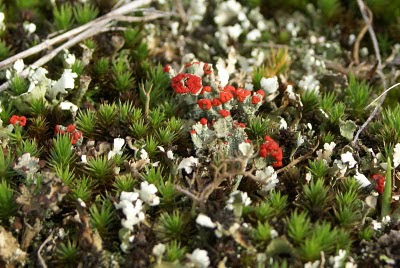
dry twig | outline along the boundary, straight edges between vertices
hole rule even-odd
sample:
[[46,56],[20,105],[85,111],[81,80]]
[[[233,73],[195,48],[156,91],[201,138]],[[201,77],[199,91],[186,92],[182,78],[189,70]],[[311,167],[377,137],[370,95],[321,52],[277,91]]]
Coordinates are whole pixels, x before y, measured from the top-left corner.
[[[153,0],[136,0],[136,1],[126,4],[84,25],[78,27],[53,38],[45,41],[40,44],[15,55],[0,62],[0,70],[7,67],[19,59],[23,59],[47,49],[56,44],[64,41],[70,38],[70,40],[55,49],[32,64],[33,68],[41,67],[55,57],[58,53],[75,45],[84,40],[106,31],[111,30],[115,30],[115,28],[111,27],[115,21],[123,21],[136,22],[152,20],[171,15],[173,13],[163,13],[155,10],[150,12],[147,10],[149,14],[142,17],[138,17],[124,16],[133,11],[138,10],[137,7],[148,4]],[[10,81],[3,83],[0,87],[0,92],[8,88],[10,84]],[[30,69],[26,68],[21,74],[22,77],[27,77]]]
[[188,190],[187,190],[183,188],[178,185],[176,185],[175,188],[177,191],[189,197],[190,198],[194,201],[200,203],[202,203],[202,200],[201,200],[194,194]]
[[98,23],[103,21],[109,22],[114,18],[131,12],[135,10],[139,7],[151,3],[152,0],[137,0],[130,3],[124,5],[92,21],[71,30],[53,38],[45,41],[35,46],[17,54],[0,62],[0,70],[10,65],[19,59],[23,59],[30,56],[35,54],[56,44],[64,41],[94,26],[98,25]]
[[[184,194],[201,205],[205,204],[212,193],[227,179],[232,179],[240,175],[248,178],[254,181],[263,185],[269,184],[266,180],[258,177],[253,174],[255,169],[246,170],[247,165],[249,158],[238,158],[226,159],[222,159],[220,165],[211,164],[210,166],[213,170],[213,177],[212,182],[207,185],[198,195],[196,195],[187,190],[184,189],[179,186],[175,186],[176,190]],[[286,170],[302,161],[309,158],[315,151],[319,145],[319,141],[317,141],[317,144],[313,147],[311,151],[305,155],[297,158],[290,163],[286,166],[276,171],[278,174]]]
[[[386,97],[387,93],[386,91],[387,87],[386,79],[382,71],[382,62],[379,48],[377,40],[372,24],[369,24],[368,29],[373,45],[377,61],[378,61],[377,72],[380,77],[381,77],[383,85],[385,92],[380,99],[378,104],[371,113],[367,120],[364,123],[357,132],[352,143],[354,147],[361,133],[372,120],[375,116],[382,105]],[[369,13],[372,17],[372,13],[364,3],[362,0],[357,0],[358,4],[364,20],[367,25],[371,18],[371,22],[373,17],[369,18],[368,15]]]
[[299,163],[307,159],[312,156],[312,155],[318,147],[319,145],[319,141],[317,141],[317,144],[313,147],[311,151],[306,154],[295,159],[289,163],[289,164],[282,168],[276,171],[278,174],[285,171],[290,168],[293,167]]
[[369,108],[369,107],[382,97],[382,96],[386,94],[391,90],[400,85],[400,83],[395,83],[397,84],[393,85],[387,89],[380,95],[369,104],[367,106],[365,109]]
[[37,255],[40,265],[44,268],[47,268],[47,265],[41,254],[42,251],[46,244],[50,242],[53,237],[53,232],[55,231],[51,231],[50,235],[46,238],[46,239],[41,245],[38,250]]
[[186,24],[188,22],[187,15],[183,6],[183,4],[181,0],[177,0],[173,1],[175,2],[175,7],[176,5],[177,10],[182,22]]
[[218,166],[211,164],[212,169],[214,170],[212,182],[205,187],[200,194],[199,198],[202,202],[206,202],[211,194],[227,179],[232,179],[240,175],[251,179],[261,184],[266,185],[267,183],[266,181],[255,176],[253,173],[255,169],[245,170],[248,162],[248,158],[237,158],[227,159],[222,160],[220,165]]
[[369,19],[368,20],[358,35],[355,42],[354,41],[353,52],[353,58],[355,65],[358,65],[359,63],[359,52],[360,44],[365,34],[368,30],[373,21],[373,17],[372,13],[369,9],[367,10]]

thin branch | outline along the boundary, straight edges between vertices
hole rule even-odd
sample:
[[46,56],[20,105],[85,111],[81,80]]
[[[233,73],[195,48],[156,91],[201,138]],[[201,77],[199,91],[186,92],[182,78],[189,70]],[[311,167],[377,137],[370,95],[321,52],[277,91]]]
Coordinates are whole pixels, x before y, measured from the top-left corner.
[[39,44],[26,50],[19,53],[0,62],[0,70],[3,69],[12,64],[16,61],[20,59],[23,59],[30,56],[35,54],[65,40],[69,39],[70,37],[80,33],[85,30],[91,27],[94,23],[94,21],[93,21],[86,24],[76,28],[58,36],[51,39],[46,40]]
[[[104,23],[109,21],[100,21],[96,26],[96,27],[89,29],[79,34],[54,50],[44,56],[32,64],[35,68],[41,67],[52,59],[59,53],[65,49],[67,49],[77,44],[82,41],[91,37],[97,34],[103,30],[104,28],[108,28]],[[10,81],[3,83],[0,87],[0,92],[3,91],[8,88],[11,82]],[[27,67],[21,74],[20,76],[25,78],[26,77],[27,77],[29,73],[30,67]]]
[[182,22],[186,24],[188,21],[187,15],[183,6],[183,4],[181,0],[175,0],[175,5],[177,9],[179,15],[182,21]]
[[122,6],[125,1],[126,0],[120,0],[114,5],[113,9],[115,9],[121,6],[121,4]]
[[122,32],[127,30],[127,27],[109,27],[111,28],[106,28],[101,30],[102,33],[107,32],[109,32],[122,31]]
[[41,254],[41,252],[46,244],[51,241],[51,240],[53,237],[53,232],[55,231],[51,231],[50,235],[46,238],[46,239],[41,245],[38,250],[37,255],[37,256],[39,260],[40,265],[44,268],[47,268],[47,265]]
[[369,107],[382,97],[382,96],[386,94],[391,90],[396,87],[400,85],[400,83],[396,83],[398,84],[393,85],[387,89],[380,95],[369,104],[365,107],[365,109],[369,108]]
[[372,12],[368,9],[366,10],[368,17],[368,22],[367,20],[364,26],[358,35],[354,44],[353,51],[353,57],[355,65],[358,65],[359,63],[359,50],[360,44],[365,34],[369,29],[370,25],[372,27],[373,20],[373,16]]
[[[181,188],[176,190],[180,191],[193,199],[198,201],[201,203],[205,203],[213,192],[227,179],[231,179],[239,175],[241,175],[263,185],[267,185],[269,183],[263,179],[258,177],[253,174],[255,169],[246,170],[246,168],[249,158],[234,158],[230,159],[222,159],[220,165],[217,166],[213,164],[210,165],[213,170],[213,177],[212,182],[207,185],[201,192],[198,196],[195,196],[191,193],[187,191],[181,191]],[[300,162],[310,157],[315,151],[319,145],[319,141],[317,141],[317,144],[313,147],[311,151],[304,155],[294,160],[286,166],[276,171],[278,174],[286,170]]]
[[[356,143],[361,133],[373,119],[376,115],[379,109],[383,104],[387,95],[387,93],[384,93],[380,99],[377,105],[374,109],[370,115],[364,123],[357,132],[353,140],[353,146],[356,146]],[[382,76],[381,77],[383,76],[382,72],[379,71],[378,73]],[[383,84],[386,85],[386,83]],[[383,81],[385,81],[384,79]]]
[[368,30],[370,24],[372,24],[372,16],[367,25],[366,23],[358,35],[355,42],[354,41],[353,52],[353,58],[355,65],[358,65],[359,63],[359,52],[360,44],[365,34]]
[[91,28],[79,34],[62,45],[58,47],[49,53],[32,64],[32,66],[37,67],[43,66],[45,64],[55,57],[56,55],[65,49],[67,49],[75,45],[84,40],[94,36],[101,32],[103,28],[109,28],[110,25],[108,20],[103,20],[105,21],[101,21],[96,24]]
[[106,20],[111,21],[113,17],[124,15],[133,11],[139,7],[145,5],[150,4],[153,0],[136,0],[120,7],[94,20],[51,39],[46,40],[43,42],[35,46],[17,54],[0,62],[0,70],[3,69],[12,64],[19,59],[23,59],[30,56],[35,54],[56,44],[64,41],[94,26],[100,21]]
[[204,202],[206,202],[211,194],[220,186],[225,179],[234,177],[235,176],[240,174],[240,171],[239,173],[232,171],[228,171],[228,164],[236,161],[238,162],[241,160],[233,159],[224,159],[226,160],[222,160],[221,165],[217,166],[213,164],[210,165],[213,170],[214,169],[212,182],[207,185],[201,192],[199,196],[200,200]]
[[[199,199],[206,203],[209,197],[226,179],[230,179],[239,176],[237,175],[242,175],[243,177],[247,177],[261,184],[266,185],[267,183],[266,181],[259,178],[254,175],[253,176],[254,168],[250,169],[251,170],[246,171],[247,161],[248,163],[249,158],[235,158],[231,159],[226,159],[222,160],[221,164],[218,166],[211,164],[212,169],[214,170],[212,182],[207,185],[202,191],[199,196]],[[239,167],[229,168],[228,164],[233,164],[234,167],[236,163],[239,164]]]
[[339,63],[333,61],[327,60],[321,57],[316,57],[324,61],[326,68],[329,69],[339,72],[343,74],[348,75],[349,71],[350,70]]
[[378,69],[382,69],[382,62],[378,43],[375,32],[371,23],[369,24],[370,19],[372,23],[372,14],[373,15],[369,8],[366,6],[362,0],[357,0],[362,16],[365,22],[368,26],[368,30],[372,41],[375,53],[378,63]]
[[119,21],[130,22],[140,22],[154,20],[156,19],[165,17],[173,15],[170,13],[153,13],[155,14],[151,14],[141,17],[127,16],[123,16],[123,15],[115,17],[115,19]]
[[50,39],[55,37],[56,36],[65,32],[65,29],[57,31],[51,33],[47,35],[46,39]]
[[[386,79],[382,71],[382,62],[376,35],[373,28],[372,24],[369,24],[368,29],[373,45],[375,53],[376,58],[378,62],[377,71],[378,74],[381,78],[385,92],[387,87]],[[387,92],[382,95],[378,104],[371,113],[367,120],[364,123],[357,132],[352,143],[354,147],[359,137],[362,132],[373,119],[382,105],[387,95]],[[362,0],[357,0],[362,16],[367,25],[370,19],[372,20],[372,13],[364,3]],[[371,18],[368,17],[368,13],[371,17]]]
[[[157,19],[175,15],[176,14],[164,12],[160,12],[157,10],[152,11],[148,14],[144,14],[144,16],[139,17],[131,16],[127,16],[123,15],[115,17],[115,20],[125,22],[143,22]],[[108,29],[107,28],[102,30],[101,32],[116,31],[123,31],[127,29],[126,27],[112,27]]]
[[199,202],[197,203],[202,203],[202,200],[201,200],[195,195],[188,190],[187,190],[183,188],[178,185],[176,185],[175,188],[178,192],[180,192],[185,195],[192,199],[194,201]]
[[[123,17],[140,21],[144,21],[153,20],[162,17],[171,15],[171,13],[159,13],[151,14],[145,17],[128,17],[122,15],[129,12],[125,10],[117,12],[117,11],[123,8],[129,4],[127,4],[118,9],[111,12],[107,14],[105,18],[101,20],[97,19],[91,22],[90,23],[90,28],[80,32],[74,37],[62,45],[53,50],[35,62],[31,66],[38,68],[42,66],[51,60],[59,53],[65,49],[67,49],[81,42],[102,32],[120,29],[117,27],[112,27],[112,20]],[[36,50],[29,49],[14,56],[9,58],[2,62],[0,62],[0,69],[2,68],[1,66],[6,66],[11,63],[21,58],[27,57],[43,50],[49,47],[49,44],[54,44],[53,40],[60,37],[53,38],[55,39],[48,40],[37,46]],[[0,86],[0,92],[6,90],[10,85],[10,81],[7,81]],[[28,67],[19,75],[24,78],[29,75],[30,67]],[[71,37],[78,32],[75,28],[72,32],[64,33]],[[135,2],[129,3],[131,4]],[[152,0],[145,0],[148,1]],[[110,15],[108,14],[113,13]]]
[[311,151],[310,151],[306,154],[295,159],[289,163],[289,164],[282,168],[276,171],[278,174],[285,171],[290,168],[307,159],[312,156],[312,155],[318,147],[319,145],[319,141],[317,141],[317,144],[313,147]]

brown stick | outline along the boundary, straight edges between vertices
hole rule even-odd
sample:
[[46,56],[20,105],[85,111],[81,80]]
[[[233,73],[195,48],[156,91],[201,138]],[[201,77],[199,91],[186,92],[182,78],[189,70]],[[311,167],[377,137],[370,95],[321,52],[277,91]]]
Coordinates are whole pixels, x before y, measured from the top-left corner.
[[359,63],[359,49],[361,41],[363,38],[365,34],[368,30],[369,25],[370,24],[372,23],[372,19],[371,18],[370,23],[365,25],[364,26],[358,35],[354,44],[353,49],[353,58],[355,65],[358,65]]

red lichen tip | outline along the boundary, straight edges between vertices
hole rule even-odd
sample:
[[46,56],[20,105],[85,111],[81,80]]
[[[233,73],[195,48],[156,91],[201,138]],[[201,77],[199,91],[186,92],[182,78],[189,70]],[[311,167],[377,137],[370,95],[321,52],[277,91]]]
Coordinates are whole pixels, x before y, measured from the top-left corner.
[[379,174],[374,174],[373,173],[372,178],[375,182],[375,190],[380,194],[382,194],[384,190],[385,183],[385,179],[383,175]]
[[211,109],[211,100],[207,99],[201,99],[197,101],[197,105],[198,104],[200,109],[204,110],[208,110]]
[[10,119],[10,121],[9,119],[10,124],[15,125],[17,124],[23,127],[24,126],[26,125],[27,120],[25,116],[21,116],[13,115]]
[[219,110],[218,112],[223,118],[224,116],[224,118],[229,116],[230,114],[231,113],[227,110]]
[[261,157],[265,158],[270,157],[276,160],[272,163],[273,167],[280,167],[284,164],[282,162],[283,158],[283,154],[282,150],[279,146],[271,137],[267,136],[266,135],[264,139],[266,142],[260,146],[259,155]]

